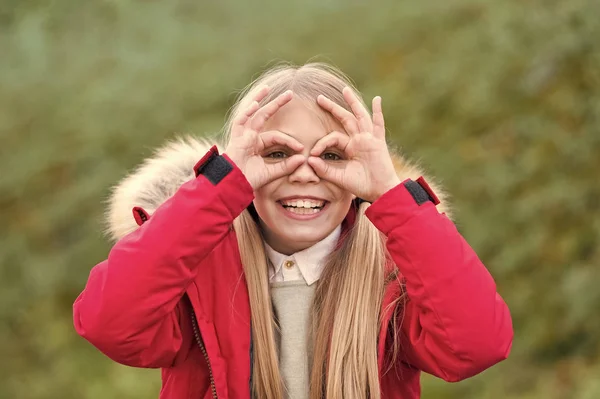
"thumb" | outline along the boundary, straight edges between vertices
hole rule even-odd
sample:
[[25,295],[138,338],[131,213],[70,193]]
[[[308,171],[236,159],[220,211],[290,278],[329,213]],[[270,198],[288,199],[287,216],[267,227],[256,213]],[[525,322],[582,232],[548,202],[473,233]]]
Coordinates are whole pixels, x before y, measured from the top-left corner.
[[308,160],[309,165],[312,167],[315,172],[319,177],[337,185],[342,186],[342,180],[343,173],[337,168],[333,167],[325,162],[321,157],[310,156]]
[[300,165],[306,161],[305,156],[297,154],[288,158],[281,162],[274,164],[267,164],[266,166],[269,171],[269,175],[271,181],[290,174],[296,170]]

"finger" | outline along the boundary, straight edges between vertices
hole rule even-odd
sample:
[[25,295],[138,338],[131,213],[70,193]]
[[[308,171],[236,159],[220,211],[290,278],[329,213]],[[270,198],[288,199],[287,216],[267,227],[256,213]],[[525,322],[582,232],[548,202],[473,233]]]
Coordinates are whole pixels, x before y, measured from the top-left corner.
[[310,156],[318,156],[322,154],[327,148],[337,148],[345,152],[347,146],[350,141],[350,137],[344,133],[334,131],[321,138],[313,147],[310,152]]
[[319,177],[332,183],[340,187],[344,186],[343,185],[343,171],[340,167],[336,167],[326,162],[322,158],[312,156],[308,158],[308,162],[315,172]]
[[286,134],[276,131],[267,131],[259,134],[259,138],[262,142],[262,148],[268,148],[272,146],[279,145],[286,146],[293,150],[297,151],[301,151],[304,149],[304,145],[294,138]]
[[269,182],[284,176],[290,175],[292,173],[301,165],[306,161],[306,157],[300,154],[297,154],[285,159],[284,161],[273,164],[266,164],[265,167],[269,170],[269,174],[270,178]]
[[323,95],[319,95],[317,98],[317,103],[324,109],[330,113],[341,123],[345,130],[349,135],[353,135],[359,133],[359,126],[356,118],[354,114],[328,98]]
[[352,89],[345,87],[343,91],[344,98],[351,108],[357,120],[360,132],[364,133],[367,132],[372,132],[372,122],[371,117],[369,113]]
[[240,115],[234,120],[232,128],[231,135],[233,137],[242,135],[244,131],[244,126],[259,108],[259,103],[263,100],[270,90],[269,86],[264,85],[264,86],[258,88],[256,92],[253,96],[253,100],[244,112],[240,113]]
[[385,126],[384,117],[382,109],[382,101],[381,97],[377,96],[372,100],[373,120],[373,132],[374,136],[381,139],[385,139]]
[[251,129],[257,132],[259,132],[262,128],[268,119],[274,115],[279,109],[289,102],[293,98],[293,94],[291,90],[288,90],[280,95],[270,102],[258,110],[252,118],[250,124]]
[[233,137],[239,136],[243,133],[245,124],[259,108],[259,104],[257,101],[253,101],[244,112],[239,115],[234,121],[232,128],[231,135]]
[[265,86],[260,87],[256,92],[256,93],[253,97],[253,101],[255,101],[259,103],[263,100],[270,91],[270,87],[265,85]]

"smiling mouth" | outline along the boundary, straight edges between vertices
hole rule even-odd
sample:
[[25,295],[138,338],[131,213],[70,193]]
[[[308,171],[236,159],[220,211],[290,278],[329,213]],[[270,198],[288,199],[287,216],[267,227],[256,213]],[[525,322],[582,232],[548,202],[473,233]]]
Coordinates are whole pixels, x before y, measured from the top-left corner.
[[304,199],[306,200],[299,199],[301,200],[282,200],[277,202],[283,206],[288,212],[301,215],[306,215],[315,214],[321,211],[326,205],[328,201],[320,200]]

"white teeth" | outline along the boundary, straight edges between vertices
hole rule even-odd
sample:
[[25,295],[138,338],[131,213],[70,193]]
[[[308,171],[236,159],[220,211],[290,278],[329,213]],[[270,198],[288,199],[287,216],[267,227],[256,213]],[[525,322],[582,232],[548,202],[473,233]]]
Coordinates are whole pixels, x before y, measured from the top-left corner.
[[289,207],[285,209],[292,213],[303,215],[319,213],[322,210],[318,208],[309,209],[311,208],[299,208],[301,207],[296,208],[292,207]]
[[325,206],[324,205],[325,201],[319,201],[304,199],[306,200],[299,200],[281,201],[282,204],[287,207],[293,207],[298,208],[311,209],[321,207]]

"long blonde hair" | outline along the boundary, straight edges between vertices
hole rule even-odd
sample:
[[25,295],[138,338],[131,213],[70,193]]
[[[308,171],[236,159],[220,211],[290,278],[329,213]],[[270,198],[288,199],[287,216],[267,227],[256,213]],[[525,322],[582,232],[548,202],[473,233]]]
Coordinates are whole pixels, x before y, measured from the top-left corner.
[[[377,354],[378,333],[381,325],[381,310],[385,286],[385,265],[386,259],[385,238],[363,214],[370,204],[362,203],[356,210],[355,222],[338,247],[329,257],[317,286],[313,306],[311,325],[312,351],[311,356],[310,399],[381,398]],[[254,355],[252,387],[254,397],[262,399],[283,399],[285,390],[279,368],[275,336],[276,325],[270,298],[267,258],[259,225],[249,211],[245,210],[233,223],[236,234],[250,298]],[[228,137],[233,119],[248,106],[258,86],[267,84],[271,89],[262,106],[290,88],[301,99],[316,102],[317,94],[322,94],[349,110],[341,91],[348,85],[362,98],[346,76],[337,69],[323,63],[310,63],[302,66],[280,65],[265,72],[242,92],[227,121],[224,134]]]

